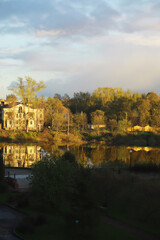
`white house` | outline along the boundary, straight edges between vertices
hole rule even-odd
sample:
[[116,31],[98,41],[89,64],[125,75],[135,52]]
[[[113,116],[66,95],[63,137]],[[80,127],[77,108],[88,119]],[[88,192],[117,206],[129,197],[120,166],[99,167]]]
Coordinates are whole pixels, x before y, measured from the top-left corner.
[[37,131],[41,131],[44,125],[44,109],[38,109],[40,108],[34,109],[21,103],[16,103],[15,106],[10,106],[6,103],[5,102],[1,102],[0,111],[0,119],[1,127],[6,130],[20,130]]

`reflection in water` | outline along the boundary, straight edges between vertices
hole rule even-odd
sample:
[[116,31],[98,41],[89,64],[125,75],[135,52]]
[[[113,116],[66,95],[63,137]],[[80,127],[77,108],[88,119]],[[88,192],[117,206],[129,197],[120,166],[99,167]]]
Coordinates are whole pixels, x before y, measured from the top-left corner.
[[78,145],[66,146],[50,145],[46,145],[42,147],[35,144],[30,145],[14,144],[4,144],[0,148],[1,154],[3,154],[3,159],[5,166],[16,167],[29,167],[36,162],[42,160],[43,149],[50,154],[56,154],[60,156],[66,151],[69,150],[74,153],[78,162],[84,166],[88,166],[90,167],[95,166],[99,166],[103,163],[104,164],[126,164],[129,166],[133,166],[138,163],[151,163],[155,164],[160,165],[160,148],[139,147],[113,146],[108,146],[100,144],[98,145]]
[[160,165],[160,148],[136,147],[116,146],[96,145],[84,145],[82,146],[75,146],[70,149],[76,156],[78,161],[81,163],[85,164],[88,160],[88,159],[96,166],[103,164],[101,163],[108,164],[113,163],[126,164],[129,166],[133,166],[138,163],[151,163],[155,164]]
[[16,167],[31,167],[31,165],[38,161],[40,161],[42,158],[41,147],[36,145],[30,145],[26,146],[26,145],[9,144],[2,147],[3,159],[5,166]]

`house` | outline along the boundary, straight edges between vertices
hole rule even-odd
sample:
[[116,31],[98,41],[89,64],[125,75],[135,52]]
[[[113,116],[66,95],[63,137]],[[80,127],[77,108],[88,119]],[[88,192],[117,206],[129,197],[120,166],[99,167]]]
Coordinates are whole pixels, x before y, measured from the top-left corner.
[[143,127],[136,125],[137,126],[130,127],[126,130],[129,132],[133,132],[137,131],[142,132],[154,132],[155,130],[155,128],[150,127],[152,126],[147,125]]
[[7,130],[19,130],[36,131],[40,131],[43,129],[44,123],[44,109],[38,109],[40,108],[35,109],[21,103],[18,103],[18,102],[13,105],[8,104],[7,101],[2,101],[0,105],[0,124],[2,129]]
[[106,125],[104,124],[98,124],[100,125],[96,124],[97,125],[92,124],[88,124],[88,129],[92,130],[99,129],[97,128],[101,129],[105,129],[106,127]]

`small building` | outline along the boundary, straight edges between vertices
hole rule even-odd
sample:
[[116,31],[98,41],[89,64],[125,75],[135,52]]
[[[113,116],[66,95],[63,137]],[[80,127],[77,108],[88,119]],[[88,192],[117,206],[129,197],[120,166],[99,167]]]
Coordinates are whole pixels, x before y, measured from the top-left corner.
[[101,129],[105,129],[106,127],[106,125],[104,124],[98,124],[100,125],[96,124],[98,125],[88,124],[88,129],[92,130],[99,129],[97,128]]
[[43,129],[44,123],[44,109],[38,109],[40,108],[34,109],[21,103],[17,103],[13,106],[11,106],[6,102],[2,101],[0,107],[0,120],[1,128],[5,130],[19,130],[36,131],[40,131]]
[[129,132],[137,132],[135,131],[144,132],[154,132],[155,130],[155,129],[148,125],[147,125],[143,127],[142,127],[138,125],[135,126],[131,127],[130,127],[126,130]]

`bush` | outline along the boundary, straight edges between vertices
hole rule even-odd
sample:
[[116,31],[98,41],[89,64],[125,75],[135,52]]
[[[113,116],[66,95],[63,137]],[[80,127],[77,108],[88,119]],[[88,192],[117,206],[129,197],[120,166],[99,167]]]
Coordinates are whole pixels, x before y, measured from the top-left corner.
[[33,177],[32,178],[32,189],[33,191],[41,201],[42,205],[46,204],[50,206],[54,206],[57,210],[63,211],[67,211],[70,207],[71,200],[75,185],[75,168],[71,162],[66,160],[62,157],[56,156],[52,156],[51,158],[47,157],[45,158],[41,161],[35,164],[32,170]]
[[0,182],[0,193],[6,193],[8,190],[8,185],[4,182]]
[[27,217],[24,217],[17,228],[18,232],[19,232],[23,234],[30,234],[34,233],[35,229],[35,222],[34,217],[29,216],[25,216]]
[[51,130],[50,130],[46,128],[45,128],[41,134],[40,132],[40,139],[44,141],[53,141],[53,136],[51,132]]
[[39,214],[39,215],[35,217],[35,225],[37,225],[37,226],[45,224],[47,221],[46,215],[42,214]]
[[23,194],[18,198],[17,207],[21,208],[25,208],[29,206],[29,196],[27,194]]

